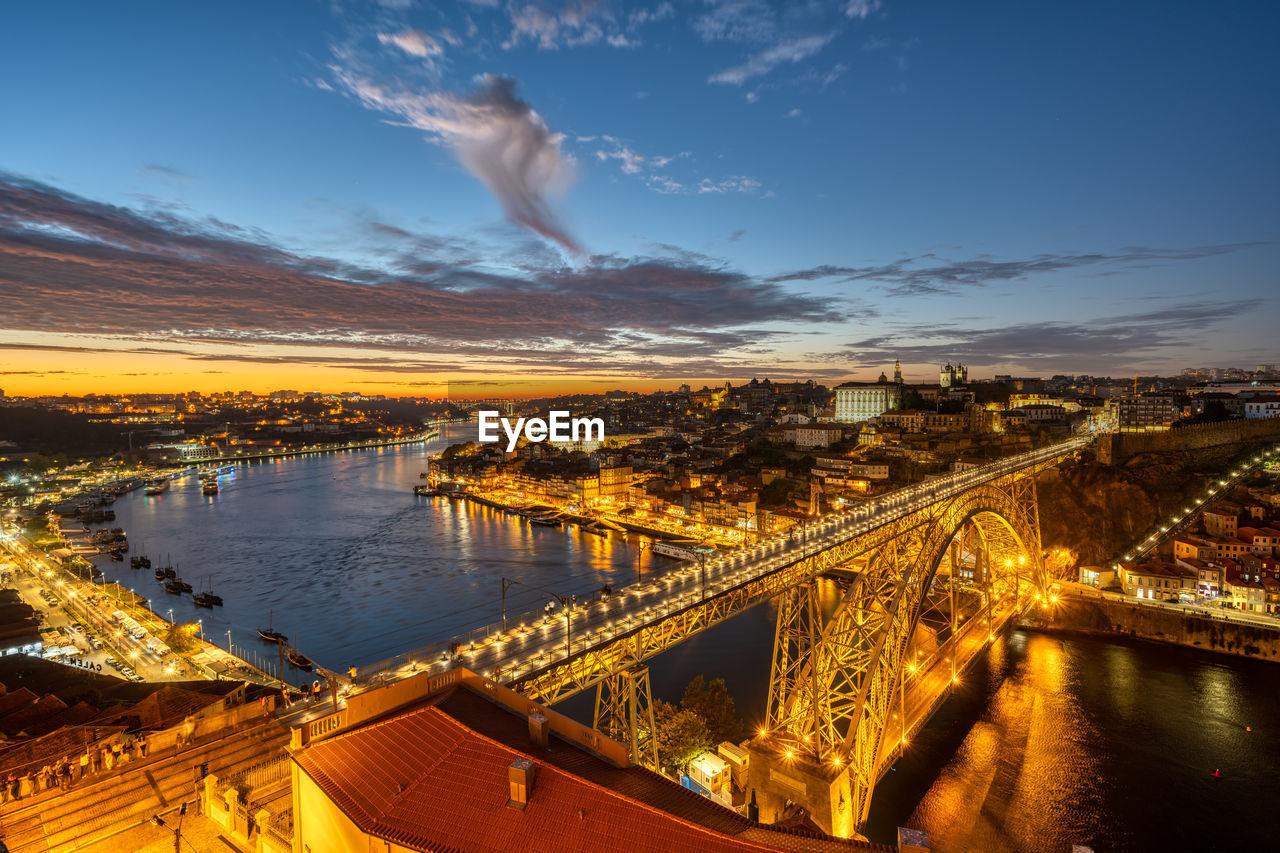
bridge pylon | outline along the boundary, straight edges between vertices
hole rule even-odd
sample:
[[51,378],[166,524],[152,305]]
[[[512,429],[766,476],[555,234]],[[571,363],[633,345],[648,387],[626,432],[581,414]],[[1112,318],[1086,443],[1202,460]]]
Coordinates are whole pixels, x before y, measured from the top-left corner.
[[656,770],[658,766],[656,738],[648,666],[629,657],[620,668],[597,683],[593,729],[627,746],[633,764],[645,766]]

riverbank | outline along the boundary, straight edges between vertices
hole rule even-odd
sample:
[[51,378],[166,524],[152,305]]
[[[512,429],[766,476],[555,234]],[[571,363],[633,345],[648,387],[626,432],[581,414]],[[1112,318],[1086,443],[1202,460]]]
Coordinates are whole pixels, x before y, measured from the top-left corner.
[[[46,590],[57,605],[44,606],[33,596],[23,595],[32,606],[45,613],[46,625],[55,629],[62,620],[69,626],[81,626],[76,631],[88,644],[91,638],[98,639],[101,651],[96,653],[88,645],[85,651],[90,657],[110,658],[137,671],[144,681],[182,680],[192,676],[213,680],[224,677],[274,686],[280,684],[279,680],[228,650],[219,647],[193,632],[184,639],[186,646],[181,650],[168,648],[165,639],[172,636],[177,623],[164,618],[151,607],[152,601],[118,584],[97,583],[84,579],[56,561],[49,559],[25,537],[15,535],[3,538],[3,553],[23,574],[33,588]],[[142,637],[133,637],[124,627],[129,620],[146,632]],[[66,620],[50,618],[57,609]],[[101,660],[94,671],[101,671]],[[203,629],[198,623],[191,628]]]
[[346,442],[311,445],[295,448],[283,448],[244,452],[243,447],[234,453],[228,453],[221,456],[203,458],[182,463],[183,467],[188,467],[194,462],[201,465],[208,464],[234,462],[244,462],[267,459],[276,459],[353,450],[359,450],[419,443],[428,441],[440,435],[439,429],[433,428],[411,436],[386,439],[376,439],[360,442]]
[[1259,622],[1248,622],[1191,608],[1159,607],[1101,597],[1094,598],[1068,592],[1063,595],[1050,621],[1044,625],[1023,626],[1024,630],[1042,632],[1128,638],[1280,663],[1280,619],[1272,626]]

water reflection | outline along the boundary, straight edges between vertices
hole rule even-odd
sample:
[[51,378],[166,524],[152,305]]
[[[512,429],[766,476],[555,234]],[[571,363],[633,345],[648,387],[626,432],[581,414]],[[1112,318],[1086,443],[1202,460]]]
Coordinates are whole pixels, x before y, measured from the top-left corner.
[[[636,574],[635,537],[616,534],[603,538],[569,529],[536,527],[497,510],[464,502],[416,498],[410,490],[426,467],[426,456],[474,432],[474,425],[449,426],[444,437],[432,444],[277,460],[237,467],[233,476],[223,476],[218,496],[204,496],[194,475],[176,481],[167,493],[153,498],[137,492],[116,501],[117,524],[127,530],[136,555],[144,550],[161,566],[168,554],[197,590],[203,582],[222,595],[226,605],[211,612],[194,607],[189,596],[168,596],[149,573],[103,559],[98,562],[109,578],[152,598],[156,607],[188,622],[203,618],[206,635],[225,645],[228,631],[236,645],[264,655],[274,652],[256,639],[256,626],[270,624],[294,638],[317,661],[332,668],[367,663],[501,619],[501,577],[523,581],[508,592],[507,607],[511,615],[538,609],[555,594],[591,595],[606,583],[629,582]],[[641,558],[644,572],[669,569],[673,562],[645,551]]]
[[[958,694],[946,704],[875,793],[868,833],[874,840],[890,841],[898,824],[927,830],[935,851],[1068,851],[1074,843],[1115,851],[1271,848],[1274,844],[1274,825],[1254,807],[1280,794],[1280,732],[1274,722],[1274,697],[1280,690],[1280,668],[1256,662],[1221,658],[1190,650],[1014,632],[978,664],[986,689]],[[1255,720],[1253,733],[1245,732],[1245,719]],[[1222,780],[1208,775],[1216,768],[1222,769]]]

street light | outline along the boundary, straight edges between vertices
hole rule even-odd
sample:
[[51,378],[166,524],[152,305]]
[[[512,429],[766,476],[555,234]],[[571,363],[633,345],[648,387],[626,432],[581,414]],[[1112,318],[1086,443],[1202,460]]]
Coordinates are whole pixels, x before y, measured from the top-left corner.
[[158,827],[167,828],[174,833],[174,852],[178,853],[181,840],[181,825],[187,809],[187,803],[183,802],[180,807],[179,814],[178,823],[176,828],[168,827],[167,823],[158,815],[153,815],[150,820],[152,824]]

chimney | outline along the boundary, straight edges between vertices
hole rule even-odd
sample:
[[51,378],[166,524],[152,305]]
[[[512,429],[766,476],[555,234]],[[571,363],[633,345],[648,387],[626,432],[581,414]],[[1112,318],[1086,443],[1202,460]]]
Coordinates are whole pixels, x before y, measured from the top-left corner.
[[902,827],[898,827],[898,853],[929,853],[931,848],[927,835],[924,831]]
[[536,766],[532,760],[525,758],[520,758],[512,762],[508,769],[510,797],[506,805],[523,811],[525,809],[534,784]]
[[549,738],[550,730],[548,717],[538,712],[529,714],[528,720],[530,741],[535,749],[545,750],[549,749]]

